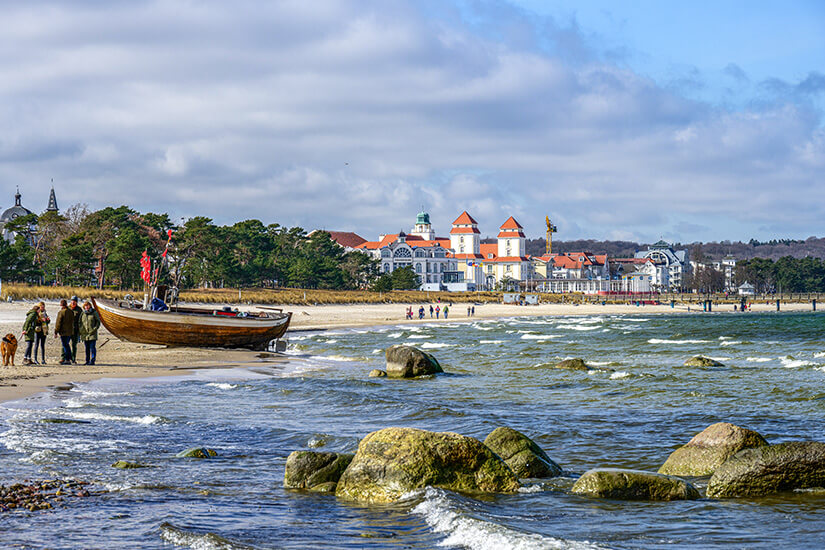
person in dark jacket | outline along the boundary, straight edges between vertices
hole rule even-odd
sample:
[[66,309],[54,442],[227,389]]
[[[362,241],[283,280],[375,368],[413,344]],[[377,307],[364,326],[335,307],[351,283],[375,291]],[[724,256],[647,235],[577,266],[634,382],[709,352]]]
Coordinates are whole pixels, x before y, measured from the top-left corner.
[[79,330],[80,316],[82,312],[82,308],[78,304],[78,296],[72,296],[69,304],[69,308],[72,312],[74,317],[74,329],[71,340],[71,349],[72,353],[71,360],[72,364],[77,364],[77,357],[76,359],[79,336]]
[[81,312],[79,320],[80,339],[84,342],[86,355],[86,365],[94,365],[96,360],[96,342],[98,338],[98,330],[101,324],[98,312],[92,308],[92,304],[88,301],[84,303],[82,314]]
[[59,337],[62,345],[62,352],[60,364],[63,365],[71,364],[72,353],[71,350],[71,340],[74,330],[74,314],[67,306],[67,302],[65,299],[60,301],[61,308],[58,314],[55,326],[55,338]]
[[48,336],[50,317],[46,311],[45,302],[39,302],[39,315],[35,322],[35,333],[34,356],[33,358],[35,365],[39,349],[41,353],[41,364],[46,365],[45,354],[46,341]]
[[35,305],[27,314],[22,331],[22,335],[26,342],[26,348],[23,361],[24,366],[33,364],[32,355],[32,350],[35,340],[35,328],[40,314],[39,305]]

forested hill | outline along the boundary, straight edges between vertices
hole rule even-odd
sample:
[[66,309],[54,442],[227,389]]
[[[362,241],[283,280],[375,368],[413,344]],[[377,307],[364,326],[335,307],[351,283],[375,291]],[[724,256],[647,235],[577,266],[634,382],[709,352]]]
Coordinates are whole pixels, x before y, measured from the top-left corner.
[[[797,258],[811,257],[825,259],[825,238],[810,237],[804,240],[776,240],[764,242],[753,240],[746,242],[733,242],[727,241],[702,243],[676,244],[675,248],[690,248],[692,260],[702,256],[711,260],[720,260],[729,254],[738,259],[764,258],[776,260],[783,257],[790,256]],[[568,241],[553,241],[553,252],[589,251],[598,254],[606,253],[611,257],[632,257],[636,250],[647,250],[647,244],[623,241],[574,240]],[[527,254],[532,255],[543,255],[545,250],[545,239],[527,239]]]

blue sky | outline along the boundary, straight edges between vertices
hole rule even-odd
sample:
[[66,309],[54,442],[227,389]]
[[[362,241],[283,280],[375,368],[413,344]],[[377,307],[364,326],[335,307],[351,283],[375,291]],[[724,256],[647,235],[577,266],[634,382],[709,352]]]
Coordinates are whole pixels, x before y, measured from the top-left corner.
[[252,217],[282,225],[357,231],[368,238],[409,228],[423,205],[441,235],[465,208],[479,220],[483,234],[494,235],[507,216],[514,215],[532,236],[541,237],[545,213],[558,224],[560,239],[586,238],[682,241],[825,236],[825,2],[633,2],[332,0],[257,2],[75,1],[34,1],[5,6],[0,37],[0,209],[8,206],[18,185],[29,209],[44,210],[52,177],[62,207],[83,201],[93,208],[126,203],[141,211],[168,211],[176,218],[205,215],[225,224]]

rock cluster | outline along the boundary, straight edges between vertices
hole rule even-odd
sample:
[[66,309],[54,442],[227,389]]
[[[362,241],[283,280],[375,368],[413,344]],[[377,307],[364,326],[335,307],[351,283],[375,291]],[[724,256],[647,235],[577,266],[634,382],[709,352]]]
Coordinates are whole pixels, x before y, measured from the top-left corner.
[[386,374],[388,378],[411,378],[430,375],[444,372],[436,358],[429,354],[411,346],[403,345],[395,345],[385,349],[386,367]]
[[723,367],[724,364],[715,360],[702,356],[695,356],[685,361],[684,366],[705,368],[710,367]]
[[27,510],[31,512],[50,509],[63,503],[65,498],[72,497],[88,497],[92,494],[84,487],[89,483],[75,480],[56,480],[28,481],[7,486],[0,485],[0,512],[9,512],[15,510]]
[[189,458],[206,459],[211,458],[217,456],[217,452],[211,449],[195,447],[197,448],[193,448],[187,449],[176,454],[176,458]]

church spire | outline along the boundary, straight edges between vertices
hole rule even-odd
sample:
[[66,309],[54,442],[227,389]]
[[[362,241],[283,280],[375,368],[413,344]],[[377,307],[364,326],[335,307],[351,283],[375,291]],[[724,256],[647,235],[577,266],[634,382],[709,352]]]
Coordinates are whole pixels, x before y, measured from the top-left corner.
[[19,191],[19,186],[18,186],[16,191],[15,198],[15,206],[21,206],[21,195]]
[[58,212],[58,207],[55,194],[54,188],[52,186],[50,193],[48,205],[47,210],[49,212]]

